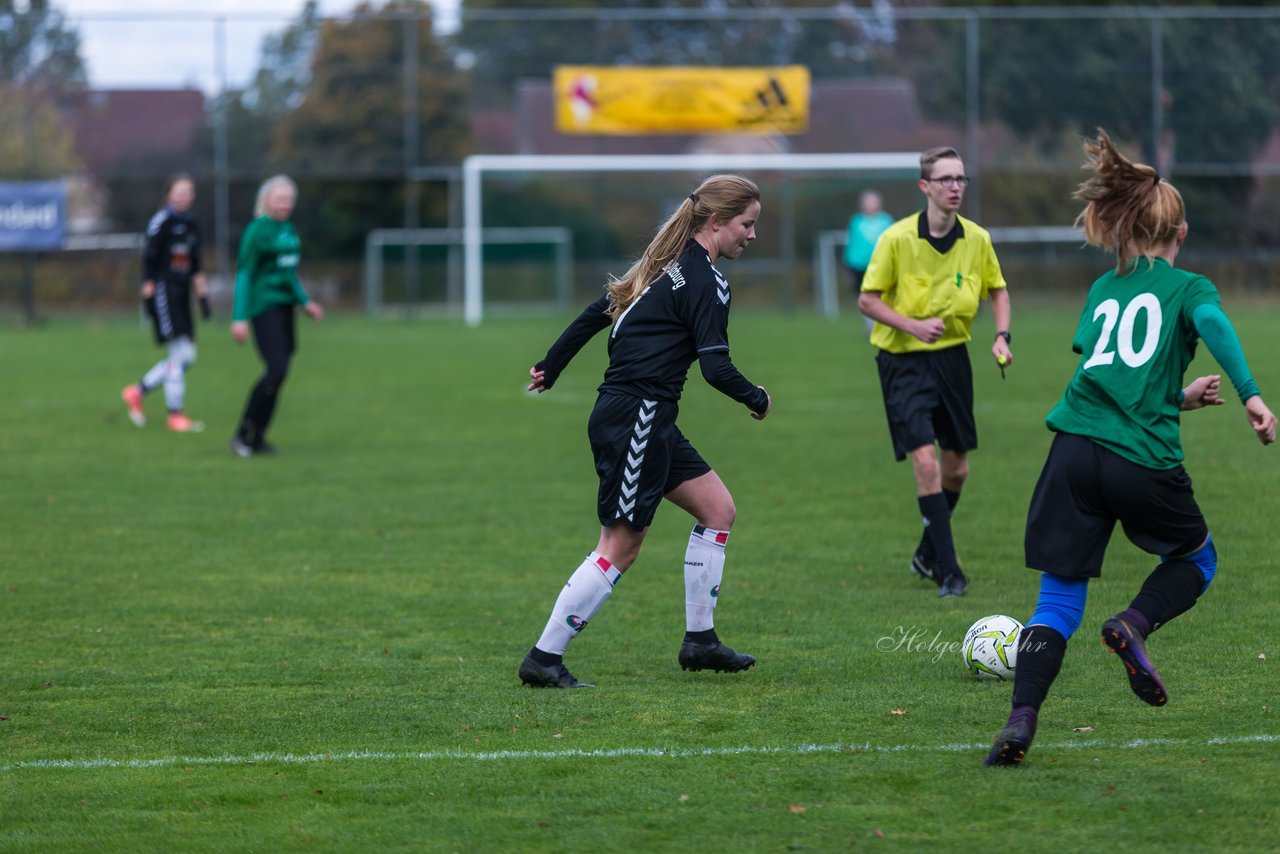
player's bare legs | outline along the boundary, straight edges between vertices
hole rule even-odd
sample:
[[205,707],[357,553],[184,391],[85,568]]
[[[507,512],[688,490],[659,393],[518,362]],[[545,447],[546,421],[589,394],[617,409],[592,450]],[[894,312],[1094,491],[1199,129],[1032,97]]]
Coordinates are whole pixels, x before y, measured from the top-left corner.
[[941,468],[936,447],[930,444],[912,450],[909,454],[917,487],[917,495],[921,497],[940,492],[942,487],[941,476]]
[[595,551],[609,560],[620,574],[632,566],[637,558],[648,529],[636,531],[623,521],[618,521],[609,526],[602,526],[600,536]]
[[944,449],[940,452],[940,483],[941,489],[959,494],[962,490],[969,473],[967,454]]
[[664,497],[694,517],[698,523],[706,527],[724,531],[730,530],[736,518],[736,508],[731,495],[715,471],[710,472],[682,483]]

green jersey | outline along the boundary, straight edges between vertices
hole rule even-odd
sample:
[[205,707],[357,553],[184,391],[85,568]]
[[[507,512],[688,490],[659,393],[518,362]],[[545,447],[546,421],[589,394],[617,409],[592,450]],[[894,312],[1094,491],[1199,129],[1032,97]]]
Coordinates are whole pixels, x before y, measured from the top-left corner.
[[309,303],[309,298],[298,280],[297,269],[300,259],[300,243],[292,222],[279,221],[265,215],[252,220],[241,239],[238,257],[233,309],[233,321],[247,320],[277,306]]
[[1162,259],[1138,260],[1136,266],[1122,276],[1113,270],[1097,280],[1090,290],[1073,342],[1073,349],[1083,358],[1063,396],[1046,418],[1049,429],[1085,436],[1138,465],[1159,470],[1173,469],[1183,461],[1179,426],[1183,374],[1193,358],[1198,338],[1191,312],[1201,304],[1219,305],[1217,288],[1204,276],[1175,268]]

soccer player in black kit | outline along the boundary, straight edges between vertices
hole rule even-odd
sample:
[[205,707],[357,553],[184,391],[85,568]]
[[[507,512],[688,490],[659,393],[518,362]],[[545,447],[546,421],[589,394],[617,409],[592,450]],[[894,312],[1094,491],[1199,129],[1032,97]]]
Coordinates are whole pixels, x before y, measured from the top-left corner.
[[602,607],[622,574],[634,563],[661,499],[666,498],[695,517],[685,556],[686,632],[677,658],[683,670],[737,672],[754,666],[754,656],[735,652],[718,640],[713,621],[735,509],[731,493],[676,426],[678,403],[690,366],[696,359],[708,384],[745,406],[757,421],[766,417],[772,405],[769,394],[743,377],[730,360],[727,330],[730,299],[729,284],[714,265],[719,258],[736,259],[753,239],[761,205],[757,185],[737,175],[710,176],[663,224],[646,250],[621,279],[612,278],[604,295],[588,306],[530,371],[529,391],[550,390],[566,365],[592,337],[609,326],[609,364],[587,427],[599,479],[598,514],[602,526],[599,541],[569,578],[555,604],[542,635],[518,668],[521,681],[533,687],[573,688],[589,686],[576,679],[563,664],[563,652]]
[[168,181],[164,207],[149,221],[143,258],[143,279],[141,291],[147,313],[151,319],[156,342],[167,347],[167,356],[151,368],[139,383],[127,385],[121,393],[132,422],[141,428],[146,422],[143,399],[148,392],[163,385],[168,412],[167,428],[176,432],[199,432],[204,426],[184,413],[185,373],[196,358],[195,336],[191,308],[193,286],[203,315],[207,319],[210,315],[206,281],[201,265],[201,242],[199,229],[190,212],[195,196],[194,182],[189,175],[180,172]]

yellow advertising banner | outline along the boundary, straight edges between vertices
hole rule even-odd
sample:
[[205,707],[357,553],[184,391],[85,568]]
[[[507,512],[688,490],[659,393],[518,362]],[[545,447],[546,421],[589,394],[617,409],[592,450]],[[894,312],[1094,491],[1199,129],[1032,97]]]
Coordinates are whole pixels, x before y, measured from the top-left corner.
[[555,69],[553,79],[557,131],[570,134],[635,135],[639,134],[764,133],[798,134],[807,130],[810,94],[810,75],[806,66],[758,67],[637,67],[561,66]]

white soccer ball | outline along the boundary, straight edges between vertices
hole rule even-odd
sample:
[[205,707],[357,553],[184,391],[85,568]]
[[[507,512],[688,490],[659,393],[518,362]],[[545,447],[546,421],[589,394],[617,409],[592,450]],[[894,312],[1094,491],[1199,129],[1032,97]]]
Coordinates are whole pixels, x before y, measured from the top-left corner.
[[1018,642],[1023,625],[1012,617],[997,614],[984,617],[973,624],[965,634],[961,647],[966,668],[979,679],[1013,680],[1015,672]]

